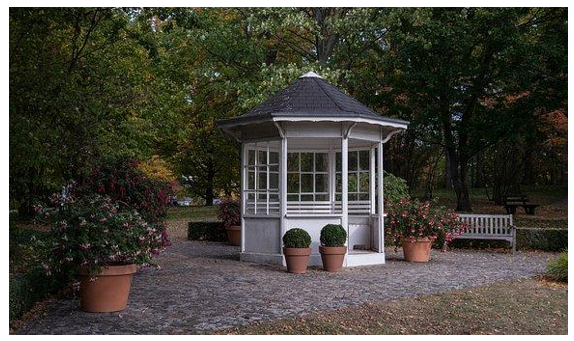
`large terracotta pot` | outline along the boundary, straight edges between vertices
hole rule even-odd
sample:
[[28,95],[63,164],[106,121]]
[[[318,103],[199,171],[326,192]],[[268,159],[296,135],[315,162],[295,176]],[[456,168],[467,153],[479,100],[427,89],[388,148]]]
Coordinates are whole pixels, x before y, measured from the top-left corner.
[[346,246],[336,247],[332,247],[320,246],[319,249],[321,256],[324,270],[331,272],[337,272],[342,270],[342,267],[347,248]]
[[109,266],[102,269],[100,273],[91,278],[85,269],[81,268],[79,271],[80,277],[80,303],[82,311],[91,312],[112,312],[124,310],[126,308],[131,285],[132,278],[137,269],[135,264],[129,264],[130,265]]
[[283,253],[285,257],[288,272],[293,273],[301,274],[306,273],[307,268],[310,254],[311,252],[311,248],[293,248],[283,247]]
[[241,226],[230,226],[226,228],[228,237],[228,243],[231,245],[237,246],[241,246]]
[[406,261],[411,262],[428,262],[430,259],[430,255],[432,243],[432,240],[427,237],[421,238],[404,239],[402,242],[404,257]]

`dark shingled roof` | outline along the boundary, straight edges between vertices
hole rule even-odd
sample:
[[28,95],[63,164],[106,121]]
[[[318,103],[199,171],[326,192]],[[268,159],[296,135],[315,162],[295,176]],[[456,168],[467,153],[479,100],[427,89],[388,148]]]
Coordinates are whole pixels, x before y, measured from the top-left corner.
[[308,72],[286,88],[277,92],[274,96],[255,107],[247,113],[237,117],[217,122],[221,126],[238,125],[274,116],[289,117],[326,117],[349,118],[362,118],[371,119],[383,122],[389,122],[403,124],[408,124],[408,122],[379,115],[355,99],[345,94],[313,72]]

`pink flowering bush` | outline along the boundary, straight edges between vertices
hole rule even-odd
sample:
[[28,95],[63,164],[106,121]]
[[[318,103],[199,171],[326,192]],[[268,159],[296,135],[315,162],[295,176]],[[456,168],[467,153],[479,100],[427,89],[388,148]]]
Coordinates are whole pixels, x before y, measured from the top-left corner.
[[102,266],[132,264],[144,266],[153,266],[152,258],[157,255],[169,245],[168,235],[164,224],[147,222],[135,209],[128,209],[120,210],[118,204],[108,196],[95,194],[80,197],[56,195],[51,197],[51,209],[36,208],[43,220],[51,224],[52,228],[50,241],[43,241],[43,246],[47,249],[46,256],[42,264],[44,271],[49,274],[53,272],[62,273],[75,270],[79,267],[87,268],[90,274],[97,274]]
[[218,217],[223,223],[226,228],[233,226],[237,226],[241,225],[240,206],[240,202],[232,199],[225,199],[219,206]]
[[429,237],[433,242],[438,239],[449,242],[458,234],[462,233],[465,228],[465,224],[458,219],[458,214],[451,210],[444,209],[443,207],[432,207],[430,202],[421,202],[407,198],[404,198],[394,203],[391,203],[387,210],[388,227],[386,233],[391,239],[395,246],[400,246],[403,240]]

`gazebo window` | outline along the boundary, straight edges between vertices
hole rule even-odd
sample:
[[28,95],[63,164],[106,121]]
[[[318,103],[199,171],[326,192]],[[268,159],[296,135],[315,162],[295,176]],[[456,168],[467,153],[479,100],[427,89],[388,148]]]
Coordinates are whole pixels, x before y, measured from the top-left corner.
[[247,188],[245,192],[247,198],[245,210],[247,214],[268,215],[275,215],[279,213],[279,142],[270,141],[272,142],[253,143],[247,145],[247,160],[246,164],[247,178]]
[[301,213],[325,211],[330,210],[329,193],[329,160],[328,153],[324,152],[289,152],[287,159],[287,201],[288,211]]
[[[368,150],[348,151],[348,197],[350,209],[354,213],[370,213],[370,154]],[[335,200],[339,203],[342,199],[341,189],[342,185],[341,167],[341,152],[336,152],[336,183]]]

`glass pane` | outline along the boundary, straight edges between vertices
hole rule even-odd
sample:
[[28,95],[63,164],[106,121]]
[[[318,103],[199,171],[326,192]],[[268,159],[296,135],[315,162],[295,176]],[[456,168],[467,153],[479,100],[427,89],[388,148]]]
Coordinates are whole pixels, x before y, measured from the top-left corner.
[[349,194],[348,196],[348,200],[351,201],[357,201],[358,199],[358,194]]
[[272,189],[278,189],[278,174],[276,173],[270,173],[269,176],[269,188]]
[[315,201],[328,201],[329,199],[327,194],[319,194],[315,195]]
[[253,150],[249,150],[248,153],[248,165],[255,165],[255,151]]
[[358,162],[357,155],[358,157],[358,152],[354,151],[348,153],[349,157],[348,163],[348,167],[349,171],[356,171],[358,166]]
[[248,202],[253,202],[255,198],[255,194],[253,193],[248,193]]
[[311,194],[307,195],[301,195],[301,201],[313,201],[313,195]]
[[328,158],[326,153],[316,153],[315,156],[315,171],[318,172],[327,172],[328,170]]
[[255,189],[255,174],[254,170],[253,172],[250,171],[248,175],[248,189]]
[[336,170],[337,172],[341,172],[342,168],[342,163],[341,152],[337,152],[336,155]]
[[279,168],[278,170],[278,166],[269,166],[270,171],[273,172],[278,172]]
[[298,172],[299,170],[299,154],[297,153],[288,153],[287,163],[288,167],[288,171],[294,171]]
[[313,170],[313,153],[301,153],[301,171],[305,171],[312,172]]
[[359,191],[358,190],[358,178],[357,173],[349,173],[348,178],[348,192],[350,193]]
[[359,194],[359,200],[364,201],[368,201],[369,199],[369,194],[367,193],[361,193],[363,194]]
[[279,153],[277,152],[270,151],[269,154],[269,159],[270,157],[269,163],[272,164],[278,164],[279,160]]
[[278,202],[279,200],[279,195],[275,193],[269,193],[269,201],[272,202]]
[[266,171],[262,170],[262,168],[261,167],[258,173],[258,181],[257,188],[260,189],[267,189],[267,175]]
[[328,175],[324,174],[316,174],[315,177],[315,192],[328,192]]
[[301,174],[301,192],[304,193],[312,193],[313,191],[313,174]]
[[258,164],[261,165],[267,164],[267,154],[266,150],[259,150],[258,153]]
[[288,173],[287,182],[287,189],[288,193],[299,193],[299,174],[297,173]]
[[258,194],[258,207],[259,205],[264,206],[262,205],[266,204],[267,198],[267,193],[265,192],[263,192]]
[[369,173],[367,172],[361,172],[359,175],[359,192],[368,193],[369,191],[369,184],[370,186],[369,177]]
[[337,201],[342,201],[342,195],[340,194],[336,194],[335,199]]
[[336,180],[335,178],[336,186],[336,192],[340,193],[342,190],[342,176],[339,172],[337,175],[336,173]]
[[369,170],[370,158],[369,151],[360,151],[359,154],[359,164],[360,170]]
[[295,194],[296,195],[288,195],[287,198],[288,201],[299,201],[299,196]]

